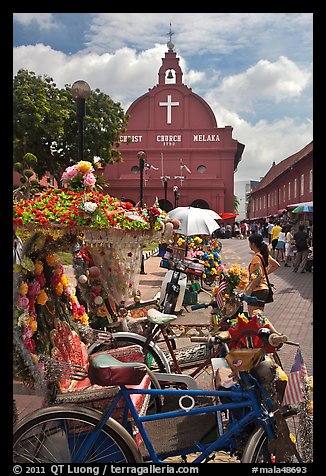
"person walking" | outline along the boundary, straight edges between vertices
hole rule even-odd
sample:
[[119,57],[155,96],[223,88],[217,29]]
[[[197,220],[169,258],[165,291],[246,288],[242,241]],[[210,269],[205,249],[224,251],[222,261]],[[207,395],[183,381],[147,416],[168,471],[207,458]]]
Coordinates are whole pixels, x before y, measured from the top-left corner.
[[230,224],[227,224],[225,228],[225,238],[229,239],[232,238],[232,228]]
[[272,238],[272,230],[274,226],[274,224],[275,223],[272,222],[268,223],[267,227],[267,231],[268,235],[269,244],[271,244]]
[[294,267],[293,272],[299,272],[304,273],[307,271],[305,270],[307,261],[309,248],[308,245],[308,233],[304,231],[305,228],[303,224],[300,224],[298,231],[294,234],[294,238],[295,244],[297,250]]
[[286,235],[285,230],[287,229],[283,226],[281,231],[279,232],[278,239],[275,249],[276,253],[276,260],[280,262],[284,262],[285,260],[285,241]]
[[257,308],[263,311],[269,292],[268,279],[266,275],[270,275],[274,271],[279,268],[280,264],[270,255],[268,246],[264,241],[262,235],[255,233],[250,235],[248,239],[250,250],[254,252],[254,255],[249,265],[249,283],[245,289],[246,294],[257,297],[257,299],[264,301],[264,304],[256,305],[252,306],[248,304],[248,312],[251,317]]
[[293,251],[294,243],[294,238],[292,234],[292,229],[291,225],[287,225],[286,227],[285,236],[285,262],[284,266],[287,267],[291,267],[293,264],[294,258],[294,249]]
[[275,258],[275,251],[278,240],[279,233],[282,231],[282,228],[279,221],[277,221],[275,225],[273,227],[271,233],[272,237],[271,235],[272,254],[271,252],[273,258]]

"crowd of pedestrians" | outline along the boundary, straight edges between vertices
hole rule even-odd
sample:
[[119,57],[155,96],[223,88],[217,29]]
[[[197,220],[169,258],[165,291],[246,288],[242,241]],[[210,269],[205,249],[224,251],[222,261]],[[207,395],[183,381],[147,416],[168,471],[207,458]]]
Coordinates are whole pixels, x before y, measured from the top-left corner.
[[305,273],[307,270],[311,272],[311,267],[313,243],[312,227],[306,227],[302,224],[285,222],[284,218],[278,219],[273,222],[263,221],[259,222],[244,220],[240,222],[235,222],[233,225],[229,224],[220,223],[220,228],[214,233],[214,237],[221,239],[229,239],[233,238],[240,239],[245,239],[254,234],[259,234],[263,239],[267,239],[271,257],[286,267],[293,267],[293,272]]

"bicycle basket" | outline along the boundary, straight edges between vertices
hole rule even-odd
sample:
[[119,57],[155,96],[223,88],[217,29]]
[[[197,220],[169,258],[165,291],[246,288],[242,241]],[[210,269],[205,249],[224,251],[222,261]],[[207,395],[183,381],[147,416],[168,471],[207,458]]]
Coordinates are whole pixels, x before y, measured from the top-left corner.
[[229,351],[225,358],[228,364],[233,371],[248,371],[255,367],[261,360],[265,354],[265,350],[262,348],[245,348],[241,349],[236,349]]

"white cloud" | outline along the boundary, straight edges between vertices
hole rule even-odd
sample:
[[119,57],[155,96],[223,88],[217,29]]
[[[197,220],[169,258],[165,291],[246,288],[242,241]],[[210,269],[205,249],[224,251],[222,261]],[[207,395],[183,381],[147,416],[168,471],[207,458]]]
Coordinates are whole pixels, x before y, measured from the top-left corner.
[[232,137],[246,146],[234,177],[236,181],[245,180],[258,180],[267,173],[271,166],[273,161],[277,163],[297,152],[311,141],[313,137],[313,122],[308,118],[299,121],[289,117],[282,117],[272,122],[261,120],[253,124],[241,118],[239,114],[224,107],[216,101],[212,103],[208,101],[214,112],[217,122],[218,127],[224,127],[230,124],[233,128]]
[[242,73],[224,78],[219,87],[209,96],[223,97],[223,103],[226,107],[235,108],[239,111],[248,111],[253,110],[254,103],[261,100],[271,101],[278,103],[285,101],[290,101],[299,97],[311,81],[312,76],[310,71],[305,68],[299,68],[294,62],[283,56],[273,62],[262,60]]
[[54,20],[52,13],[14,13],[14,20],[20,23],[25,26],[29,26],[33,22],[37,24],[40,29],[48,29],[57,28],[57,25]]

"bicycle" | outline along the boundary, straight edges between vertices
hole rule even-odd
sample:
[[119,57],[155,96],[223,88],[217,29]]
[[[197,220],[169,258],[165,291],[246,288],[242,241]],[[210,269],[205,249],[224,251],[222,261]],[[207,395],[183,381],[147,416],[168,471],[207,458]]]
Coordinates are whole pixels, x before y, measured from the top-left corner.
[[[193,389],[198,388],[196,380],[201,374],[211,368],[211,359],[220,356],[221,346],[215,344],[214,338],[203,342],[199,339],[193,338],[191,346],[178,349],[173,344],[175,336],[173,329],[173,322],[177,316],[170,314],[164,314],[154,308],[148,310],[147,317],[148,324],[146,335],[126,333],[115,333],[106,338],[106,334],[102,333],[103,341],[97,341],[89,347],[89,354],[104,350],[109,350],[115,345],[120,347],[137,344],[142,347],[145,357],[145,361],[151,370],[155,371],[161,385],[176,385],[182,388],[187,387]],[[213,335],[220,330],[228,329],[230,325],[229,319],[241,312],[243,301],[257,304],[262,303],[256,297],[248,296],[241,292],[235,293],[232,307],[224,306],[223,316],[218,325],[214,327]],[[191,307],[193,310],[211,307],[216,309],[216,301],[213,300],[209,303],[198,304]],[[279,357],[275,353],[275,361],[282,367]],[[163,341],[167,345],[165,349],[160,345]],[[234,303],[236,303],[237,312],[235,312]]]
[[[296,415],[294,410],[285,411],[277,406],[259,380],[259,374],[253,376],[251,371],[257,368],[264,359],[266,346],[270,336],[265,331],[260,337],[265,345],[259,349],[246,349],[239,364],[239,350],[231,351],[224,336],[214,336],[227,352],[223,364],[229,363],[231,369],[237,376],[237,382],[230,388],[207,390],[153,389],[135,389],[128,386],[139,384],[148,371],[146,365],[137,363],[122,363],[105,353],[100,353],[91,357],[88,375],[92,382],[101,385],[119,385],[119,391],[114,400],[102,413],[76,406],[63,406],[44,408],[29,415],[15,426],[13,438],[14,463],[139,463],[143,462],[168,463],[171,457],[181,456],[184,463],[187,455],[195,453],[194,464],[210,461],[217,452],[222,450],[237,456],[240,462],[246,463],[303,462],[299,452],[300,442],[295,443],[291,418]],[[158,413],[150,413],[140,416],[131,399],[131,394],[144,394],[154,396],[175,397],[177,406]],[[122,425],[112,418],[112,413],[122,398],[126,402]],[[138,437],[132,437],[136,428]],[[204,399],[204,403],[200,405],[200,399]]]
[[[191,299],[197,298],[198,292],[202,291],[206,292],[199,281],[202,277],[204,266],[198,259],[186,258],[170,260],[163,259],[160,267],[169,268],[162,282],[159,300],[160,308],[165,314],[169,314],[182,311],[181,310],[182,305],[188,312],[187,304],[191,303],[193,304],[198,301],[191,302]],[[188,287],[188,280],[192,283]]]

